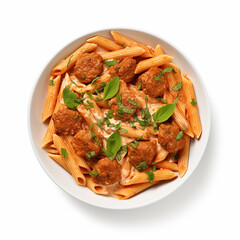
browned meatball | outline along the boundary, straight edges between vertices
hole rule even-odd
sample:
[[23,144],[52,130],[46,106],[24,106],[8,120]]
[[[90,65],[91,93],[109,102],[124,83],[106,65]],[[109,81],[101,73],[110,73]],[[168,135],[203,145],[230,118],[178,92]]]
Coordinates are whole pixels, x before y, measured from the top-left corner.
[[80,82],[84,83],[88,83],[92,81],[95,78],[102,73],[103,69],[103,61],[102,56],[94,52],[92,53],[86,53],[80,54],[75,65],[74,70],[74,75],[78,78]]
[[[133,93],[129,92],[122,92],[121,95],[121,99],[120,101],[115,98],[111,101],[111,109],[115,112],[113,112],[115,120],[120,120],[124,121],[129,120],[131,119],[133,115],[136,111],[138,107],[130,103],[132,101],[137,104],[136,98],[135,97]],[[127,112],[130,111],[130,113]],[[129,101],[130,99],[130,102]]]
[[183,137],[178,140],[176,140],[176,137],[180,131],[179,127],[175,125],[167,123],[168,124],[161,124],[159,127],[159,131],[158,140],[161,146],[169,152],[171,152],[169,153],[175,152],[183,148],[185,144],[185,140]]
[[156,154],[157,150],[157,141],[155,140],[152,141],[141,141],[140,140],[139,145],[134,144],[137,146],[137,149],[133,147],[129,144],[128,147],[128,155],[129,161],[134,167],[138,166],[141,162],[146,161],[146,165],[149,166],[151,165],[153,159]]
[[57,111],[59,112],[54,113],[52,118],[54,122],[54,125],[56,130],[59,135],[73,135],[79,131],[82,127],[83,117],[76,111],[72,110],[65,108],[67,109],[61,109]]
[[74,137],[71,143],[77,155],[78,155],[87,159],[88,159],[87,155],[86,154],[94,151],[94,156],[92,157],[95,157],[100,153],[102,144],[102,140],[96,136],[97,140],[93,138],[90,131],[88,130],[80,130]]
[[152,97],[155,97],[162,96],[168,86],[168,82],[165,76],[163,75],[160,76],[159,81],[156,80],[155,77],[158,78],[159,74],[163,70],[157,67],[153,67],[138,77],[137,86],[141,81],[141,89],[148,95]]
[[112,77],[119,76],[120,79],[126,81],[124,82],[129,82],[133,79],[134,75],[134,73],[136,66],[136,60],[131,58],[132,57],[127,57],[125,58],[117,64],[109,68],[109,72],[111,76]]
[[106,185],[110,185],[120,181],[121,179],[121,166],[116,160],[112,161],[108,158],[104,158],[100,160],[99,160],[95,167],[98,173],[99,174],[95,177],[93,177],[94,181],[101,184]]

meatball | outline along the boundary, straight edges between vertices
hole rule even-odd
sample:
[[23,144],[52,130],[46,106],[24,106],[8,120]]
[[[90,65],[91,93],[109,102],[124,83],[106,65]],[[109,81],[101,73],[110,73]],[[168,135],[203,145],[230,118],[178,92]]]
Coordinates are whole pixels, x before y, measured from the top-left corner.
[[75,65],[74,70],[74,75],[78,78],[80,82],[85,83],[89,83],[95,78],[101,74],[103,70],[103,61],[102,56],[94,52],[92,53],[86,53],[80,54]]
[[87,154],[87,153],[91,152],[95,152],[94,153],[93,157],[95,157],[100,153],[102,144],[102,140],[97,137],[98,136],[92,137],[92,136],[91,132],[88,130],[80,130],[73,138],[71,143],[77,155],[85,158],[88,159]]
[[135,144],[137,148],[132,147],[129,143],[128,148],[128,155],[129,161],[134,167],[138,166],[141,162],[146,161],[146,165],[149,166],[151,165],[153,159],[156,154],[157,150],[157,141],[155,140],[151,141],[140,141],[138,145]]
[[180,131],[179,127],[175,125],[168,123],[166,124],[161,124],[159,127],[159,131],[158,140],[161,146],[169,152],[171,152],[169,153],[175,152],[183,148],[185,144],[185,140],[182,136],[178,141],[176,138],[176,137]]
[[119,76],[120,79],[126,81],[124,82],[129,82],[133,79],[134,75],[134,73],[136,66],[136,60],[129,57],[127,57],[125,58],[117,64],[109,68],[109,72],[111,76],[112,77]]
[[57,111],[59,112],[54,113],[52,118],[54,123],[55,128],[58,134],[61,135],[73,135],[79,131],[82,127],[83,117],[76,111],[72,110],[65,108],[67,109],[61,109]]
[[[134,105],[137,105],[136,99],[133,93],[129,92],[122,92],[121,95],[121,100],[117,100],[118,97],[113,99],[111,102],[111,109],[113,110],[113,114],[115,119],[118,120],[126,121],[131,119],[133,115],[136,111],[138,107]],[[129,113],[127,112],[130,111]],[[130,103],[129,101],[130,99]]]
[[100,160],[99,160],[95,167],[98,173],[99,174],[95,177],[93,177],[94,181],[101,184],[106,185],[110,185],[120,181],[121,179],[121,166],[116,160],[112,161],[108,158],[104,158]]
[[[143,92],[152,97],[155,97],[162,96],[168,86],[168,82],[165,76],[163,75],[159,75],[161,71],[161,69],[157,67],[153,67],[138,77],[137,86],[141,81],[141,88],[143,91]],[[158,79],[160,80],[156,80],[156,78]]]

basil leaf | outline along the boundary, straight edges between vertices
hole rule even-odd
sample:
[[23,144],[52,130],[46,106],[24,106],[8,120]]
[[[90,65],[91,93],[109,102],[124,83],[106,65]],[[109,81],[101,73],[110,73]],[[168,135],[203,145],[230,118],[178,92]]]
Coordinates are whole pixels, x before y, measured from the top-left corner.
[[172,115],[174,112],[175,108],[175,104],[167,104],[165,105],[159,109],[153,114],[153,118],[155,122],[160,123],[167,121]]
[[145,168],[148,168],[147,163],[147,161],[143,161],[139,163],[135,168],[139,171],[140,171]]
[[109,67],[117,64],[117,60],[115,59],[111,60],[106,60],[104,61],[107,68],[109,68]]
[[125,133],[129,132],[128,131],[127,129],[121,128],[120,130]]
[[178,92],[177,96],[173,101],[174,104],[176,105],[179,99],[179,94]]
[[91,92],[87,92],[88,97],[89,95],[90,100],[93,100],[93,96]]
[[98,85],[94,82],[98,79],[99,79],[98,75],[97,77],[92,80],[91,84],[96,85]]
[[136,149],[137,149],[137,148],[136,144],[132,143],[129,144],[129,145]]
[[111,79],[104,88],[103,95],[103,100],[107,100],[115,96],[119,89],[119,83],[120,85],[119,77],[115,77]]
[[133,108],[129,109],[124,106],[121,102],[116,103],[118,104],[119,108],[119,109],[121,112],[122,113],[128,113],[132,114],[134,111],[134,109]]
[[178,140],[182,138],[183,136],[183,131],[181,131],[177,134],[176,139],[177,140]]
[[131,105],[139,107],[139,103],[135,102],[131,99],[128,99],[128,101]]
[[97,176],[98,174],[97,170],[95,168],[95,171],[89,172],[90,177],[92,175]]
[[107,146],[106,144],[107,151],[112,155],[110,156],[115,156],[115,155],[119,150],[121,148],[122,142],[121,136],[119,132],[117,131],[113,133],[107,140]]
[[181,89],[183,84],[184,83],[180,82],[179,83],[175,85],[172,89],[172,90],[177,91]]
[[197,103],[194,99],[193,97],[191,104],[194,106],[198,105],[197,104]]
[[54,80],[49,80],[49,85],[52,86],[54,85]]
[[76,115],[73,117],[73,121],[74,120],[78,119],[78,115]]
[[154,78],[156,81],[160,81],[161,82],[162,81],[161,76],[161,72],[158,76],[154,76]]
[[161,73],[162,75],[166,73],[168,73],[172,71],[174,71],[173,67],[168,67],[164,69]]
[[148,179],[149,183],[153,183],[152,182],[154,179],[154,173],[149,171],[144,172],[148,175]]
[[63,158],[67,158],[68,154],[67,150],[65,148],[61,148],[61,153],[63,157]]
[[141,88],[142,82],[139,82],[137,88],[137,90],[140,90]]
[[66,106],[71,109],[75,110],[75,108],[79,105],[82,100],[83,99],[78,99],[77,95],[73,92],[74,91],[69,90],[69,86],[67,86],[63,91],[63,99]]

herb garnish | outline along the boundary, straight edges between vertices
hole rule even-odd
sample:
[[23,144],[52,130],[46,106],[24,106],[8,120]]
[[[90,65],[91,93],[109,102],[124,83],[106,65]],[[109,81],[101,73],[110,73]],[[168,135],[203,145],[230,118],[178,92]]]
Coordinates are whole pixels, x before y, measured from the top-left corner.
[[119,86],[120,82],[119,77],[115,76],[117,77],[112,78],[107,84],[104,88],[103,95],[103,99],[106,100],[107,100],[115,96],[119,89]]
[[54,85],[54,80],[49,80],[49,85],[52,86]]
[[128,101],[131,105],[139,107],[139,103],[135,102],[131,99],[128,99]]
[[69,86],[67,86],[63,91],[63,99],[66,106],[71,109],[75,110],[75,109],[80,103],[84,101],[84,99],[79,99],[75,93],[73,91],[69,90]]
[[111,60],[106,60],[104,61],[107,68],[109,68],[109,67],[117,64],[117,60],[115,59]]
[[78,115],[76,115],[73,117],[73,121],[74,120],[78,119]]
[[140,90],[141,88],[142,82],[139,82],[137,88],[137,90]]
[[146,168],[148,168],[147,163],[147,161],[143,161],[139,163],[135,168],[140,172],[142,170]]
[[192,100],[191,104],[194,106],[198,105],[197,104],[197,103],[194,99],[193,97]]
[[177,134],[176,139],[177,140],[178,140],[182,138],[183,136],[183,131],[181,131]]
[[112,160],[116,157],[115,156],[120,149],[121,147],[122,141],[120,133],[117,131],[113,133],[107,140],[106,148],[107,148],[106,150],[102,148],[102,149],[107,155],[110,160]]
[[69,66],[71,59],[73,56],[73,54],[69,59],[67,64],[67,68]]
[[179,83],[175,85],[172,89],[172,90],[177,91],[178,91],[182,88],[183,84],[184,83],[180,82]]
[[95,151],[89,151],[91,152],[87,152],[86,155],[89,159],[93,156],[95,156]]
[[92,80],[91,84],[96,85],[98,85],[94,82],[98,79],[100,78],[98,76],[96,77]]
[[98,174],[97,170],[95,169],[94,171],[90,172],[89,173],[90,176],[93,175],[96,177]]
[[154,179],[154,173],[149,171],[144,172],[148,175],[148,179],[149,183],[152,183]]
[[65,148],[61,148],[61,153],[64,159],[65,158],[66,159],[68,155],[68,153],[66,149]]
[[174,112],[175,108],[175,104],[167,104],[163,106],[159,109],[153,114],[154,121],[157,123],[161,123],[166,121],[171,117]]

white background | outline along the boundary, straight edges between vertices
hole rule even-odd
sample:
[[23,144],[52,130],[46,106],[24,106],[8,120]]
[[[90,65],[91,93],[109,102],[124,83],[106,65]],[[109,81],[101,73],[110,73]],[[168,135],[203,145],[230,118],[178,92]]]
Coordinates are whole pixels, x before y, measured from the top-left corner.
[[[240,78],[240,36],[239,31],[240,17],[238,1],[140,1],[57,1],[0,1],[0,22],[1,26],[0,47],[1,84],[0,97],[1,110],[0,125],[1,152],[0,179],[0,239],[80,239],[84,236],[88,239],[216,239],[239,239],[240,191],[239,171],[240,167],[240,129],[239,124]],[[27,126],[27,109],[31,90],[42,69],[53,55],[68,43],[82,35],[95,30],[118,27],[145,30],[160,36],[172,42],[191,59],[202,76],[209,94],[212,116],[212,123],[209,143],[204,156],[195,172],[182,187],[161,201],[146,207],[133,210],[121,211],[106,210],[90,206],[75,199],[64,192],[52,182],[40,166],[30,145]]]

